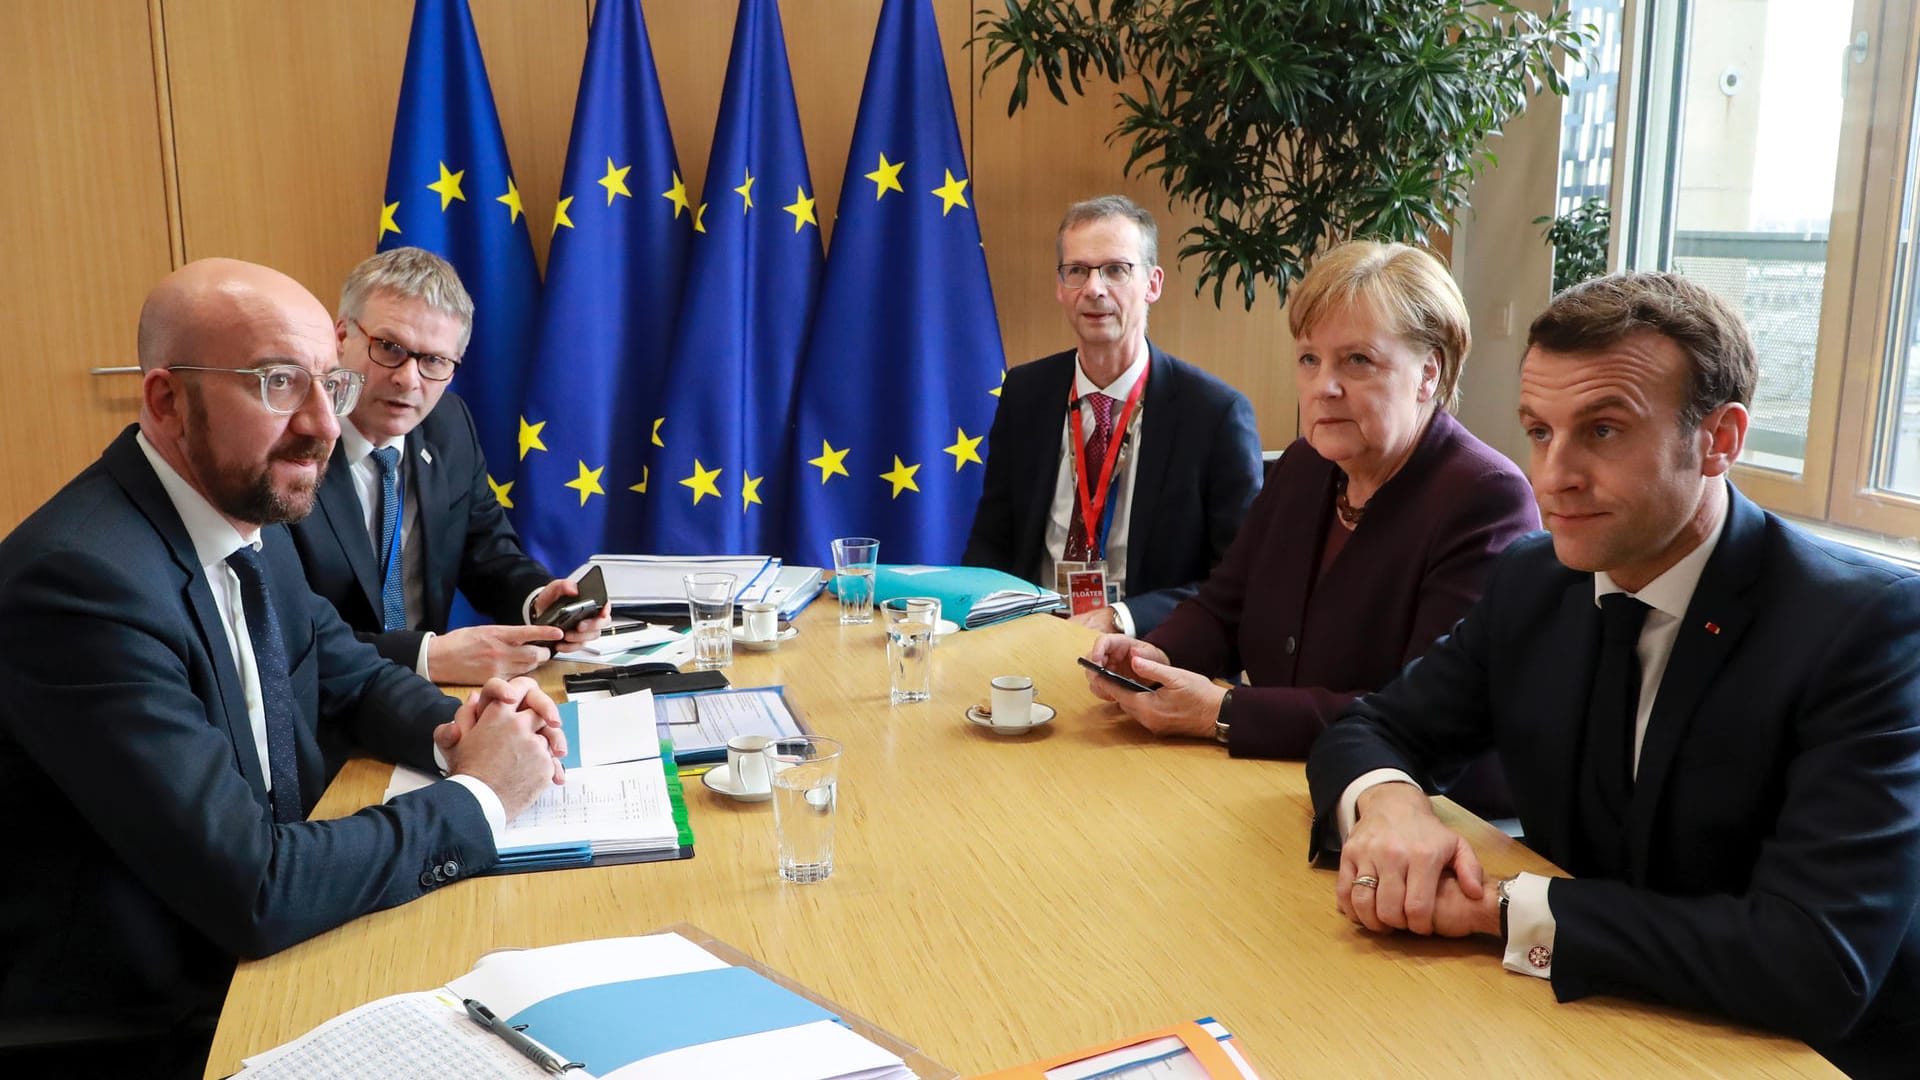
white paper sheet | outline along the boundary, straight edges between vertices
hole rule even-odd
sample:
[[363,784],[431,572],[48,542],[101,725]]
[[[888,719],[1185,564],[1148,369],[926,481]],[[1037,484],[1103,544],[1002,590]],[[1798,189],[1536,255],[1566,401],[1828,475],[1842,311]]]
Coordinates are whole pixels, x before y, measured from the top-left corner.
[[579,743],[577,750],[581,766],[586,767],[660,757],[660,747],[653,694],[649,689],[634,693],[581,700],[576,699]]
[[513,1016],[537,1002],[568,992],[604,984],[728,967],[726,963],[678,934],[667,933],[642,936],[584,941],[532,949],[495,951],[481,958],[472,971],[450,982],[447,987],[458,995],[484,1001],[499,1016]]
[[[390,1080],[442,1080],[446,1077],[499,1078],[506,1080],[548,1080],[550,1074],[469,1019],[459,1001],[444,993],[411,993],[377,1000],[326,1022],[301,1039],[245,1060],[238,1080],[358,1080],[375,1075]],[[578,1070],[568,1077],[592,1080]]]

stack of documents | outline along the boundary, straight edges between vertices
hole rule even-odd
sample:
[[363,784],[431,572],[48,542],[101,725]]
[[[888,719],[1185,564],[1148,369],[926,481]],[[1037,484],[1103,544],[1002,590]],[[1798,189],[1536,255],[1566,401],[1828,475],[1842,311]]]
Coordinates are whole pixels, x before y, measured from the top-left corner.
[[982,1076],[975,1080],[1202,1080],[1257,1080],[1256,1074],[1224,1026],[1210,1017],[1106,1044]]
[[467,974],[436,990],[383,998],[329,1021],[296,1041],[244,1061],[243,1080],[360,1076],[537,1077],[548,1075],[492,1031],[469,1019],[468,1002],[480,1005],[563,1060],[581,1066],[564,1073],[569,1077],[638,1080],[696,1077],[726,1080],[913,1080],[902,1058],[843,1025],[833,1011],[747,967],[731,965],[679,934],[665,933],[488,954]]
[[[691,858],[693,841],[672,745],[659,737],[652,693],[645,692],[559,706],[569,751],[564,760],[567,783],[550,787],[531,807],[512,819],[494,837],[500,860],[492,874],[583,866]],[[431,784],[437,777],[397,765],[384,798]]]
[[[739,735],[764,735],[780,740],[811,733],[790,709],[781,686],[656,695],[647,690],[614,698],[606,691],[590,691],[577,694],[558,706],[569,740],[573,738],[576,710],[598,710],[607,699],[626,702],[644,698],[651,702],[651,718],[659,741],[672,747],[671,755],[678,766],[726,761],[728,741]],[[638,705],[624,706],[622,714],[637,726],[648,714]]]
[[958,566],[880,565],[874,581],[875,601],[882,602],[901,597],[923,596],[940,599],[942,615],[959,623],[968,630],[1034,612],[1057,610],[1065,606],[1059,594],[1000,571],[986,568]]
[[587,565],[601,568],[611,603],[619,610],[643,618],[651,616],[687,617],[685,575],[701,572],[719,572],[733,574],[736,580],[734,603],[768,601],[781,572],[780,560],[766,556],[665,556],[600,554],[592,557]]

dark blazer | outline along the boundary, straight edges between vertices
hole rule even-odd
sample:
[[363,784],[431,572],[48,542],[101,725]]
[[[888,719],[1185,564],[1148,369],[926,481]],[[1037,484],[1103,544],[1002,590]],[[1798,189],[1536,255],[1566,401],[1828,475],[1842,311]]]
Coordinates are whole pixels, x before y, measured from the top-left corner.
[[[1757,508],[1730,486],[1730,516],[1681,625],[1647,728],[1626,828],[1627,866],[1616,876],[1553,880],[1548,899],[1557,925],[1551,982],[1559,1000],[1616,993],[1704,1009],[1803,1038],[1851,1074],[1908,1076],[1920,1054],[1920,653],[1920,576],[1806,535]],[[1497,748],[1530,844],[1561,866],[1574,863],[1583,717],[1599,635],[1592,576],[1562,566],[1545,534],[1516,543],[1496,565],[1485,594],[1452,633],[1392,684],[1359,702],[1323,735],[1308,761],[1319,852],[1335,850],[1331,811],[1349,782],[1372,767],[1398,767],[1422,778],[1431,766]]]
[[[1190,596],[1225,552],[1261,485],[1261,451],[1252,408],[1246,397],[1213,376],[1175,358],[1149,343],[1151,361],[1143,407],[1127,549],[1126,602],[1138,634],[1157,626],[1181,599]],[[1060,460],[1061,430],[1075,375],[1075,352],[1070,350],[1009,369],[988,439],[989,452],[982,492],[962,563],[999,569],[1050,588],[1055,583],[1039,581],[1046,557],[1045,540]]]
[[[447,781],[338,820],[275,825],[228,640],[187,531],[129,428],[92,464],[0,544],[0,816],[16,827],[0,884],[0,1047],[39,1032],[147,1032],[198,1024],[210,1031],[237,958],[267,955],[371,911],[402,903],[497,862],[489,827],[472,794]],[[307,811],[317,801],[352,746],[422,767],[432,767],[431,729],[451,718],[455,703],[430,684],[357,642],[332,609],[308,591],[286,529],[262,531],[271,597],[284,635],[298,715],[298,771]]]
[[383,656],[412,668],[416,664],[424,632],[446,633],[455,589],[463,593],[475,609],[501,625],[519,625],[526,620],[521,607],[528,596],[555,576],[524,552],[516,533],[487,482],[487,468],[467,405],[449,392],[404,441],[409,497],[420,506],[416,523],[423,549],[425,611],[416,614],[408,631],[383,632],[382,568],[343,450],[337,444],[321,487],[316,510],[291,530],[313,591],[330,601],[361,639],[375,645]]
[[1365,515],[1322,578],[1318,574],[1323,544],[1333,518],[1337,469],[1300,438],[1279,459],[1225,558],[1192,598],[1182,603],[1146,640],[1164,649],[1175,665],[1212,676],[1230,676],[1245,669],[1251,685],[1235,689],[1229,725],[1229,750],[1236,756],[1304,758],[1321,731],[1358,695],[1387,684],[1404,664],[1422,654],[1478,598],[1494,559],[1512,540],[1539,527],[1530,484],[1514,463],[1476,438],[1447,413],[1437,412],[1406,464],[1368,501]]

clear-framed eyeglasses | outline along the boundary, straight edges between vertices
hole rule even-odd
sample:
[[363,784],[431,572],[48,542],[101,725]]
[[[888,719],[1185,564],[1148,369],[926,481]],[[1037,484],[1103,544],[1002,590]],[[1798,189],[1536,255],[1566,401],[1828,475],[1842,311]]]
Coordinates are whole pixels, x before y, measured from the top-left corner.
[[1056,271],[1060,282],[1070,288],[1079,288],[1087,284],[1092,274],[1097,272],[1105,284],[1111,286],[1124,285],[1129,281],[1136,265],[1130,262],[1111,262],[1095,266],[1072,263],[1064,263],[1057,266]]
[[243,369],[173,364],[166,369],[173,372],[206,372],[249,375],[258,378],[262,403],[272,413],[286,415],[298,411],[307,400],[317,379],[335,415],[344,416],[352,411],[365,378],[362,373],[344,368],[335,369],[316,376],[305,367],[293,364],[281,364]]
[[368,341],[368,358],[379,366],[397,370],[410,359],[415,361],[421,378],[431,381],[446,381],[451,379],[460,365],[460,360],[436,354],[412,350],[397,342],[370,334],[358,320],[354,319],[354,324]]

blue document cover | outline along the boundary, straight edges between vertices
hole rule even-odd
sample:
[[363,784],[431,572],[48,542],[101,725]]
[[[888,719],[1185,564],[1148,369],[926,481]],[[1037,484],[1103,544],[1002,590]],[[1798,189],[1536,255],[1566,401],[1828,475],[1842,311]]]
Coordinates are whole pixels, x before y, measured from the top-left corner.
[[878,566],[873,584],[876,604],[900,597],[932,597],[941,600],[941,615],[969,630],[1036,611],[1051,611],[1064,605],[1058,594],[1007,573],[989,568],[965,566],[885,565]]
[[831,1012],[745,967],[725,968],[587,987],[545,999],[508,1018],[512,1025],[527,1025],[527,1034],[594,1073],[603,1075],[642,1059],[681,1048],[837,1018]]

